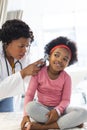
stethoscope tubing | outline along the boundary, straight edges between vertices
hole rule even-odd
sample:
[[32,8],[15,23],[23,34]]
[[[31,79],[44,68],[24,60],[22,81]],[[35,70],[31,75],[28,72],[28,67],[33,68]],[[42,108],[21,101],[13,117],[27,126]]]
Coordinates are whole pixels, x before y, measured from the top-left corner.
[[[7,60],[5,56],[5,60],[7,71],[8,77],[10,75],[9,72],[9,70]],[[17,60],[14,65],[14,69],[17,63],[18,65],[18,62],[22,71],[22,63],[18,60]]]
[[[3,49],[5,61],[7,70],[8,77],[10,75],[9,70],[9,69],[6,56],[5,46],[3,44]],[[19,63],[21,71],[22,69],[22,64],[18,59],[14,64],[14,69],[17,63]]]

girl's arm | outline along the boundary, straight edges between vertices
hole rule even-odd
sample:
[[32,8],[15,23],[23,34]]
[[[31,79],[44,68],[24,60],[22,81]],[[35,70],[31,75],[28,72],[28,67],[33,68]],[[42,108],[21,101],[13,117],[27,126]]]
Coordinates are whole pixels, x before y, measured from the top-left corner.
[[68,76],[66,80],[65,81],[65,82],[62,93],[61,101],[59,105],[54,108],[56,109],[59,114],[59,111],[61,115],[62,114],[68,105],[69,105],[71,96],[71,78],[69,77]]

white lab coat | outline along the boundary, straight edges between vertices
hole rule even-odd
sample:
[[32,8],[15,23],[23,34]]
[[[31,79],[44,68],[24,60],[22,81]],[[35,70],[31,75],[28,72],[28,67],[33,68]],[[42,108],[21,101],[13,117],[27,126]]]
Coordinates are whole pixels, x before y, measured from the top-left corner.
[[[21,76],[20,71],[20,66],[18,63],[15,68],[16,72],[15,74],[12,74],[12,70],[10,64],[8,63],[9,70],[10,76],[8,76],[6,65],[5,58],[4,60],[4,55],[2,47],[2,45],[0,42],[0,99],[1,99],[14,96],[21,94],[24,94],[25,84],[24,86],[24,81]],[[21,59],[22,66],[23,68],[29,64],[29,58],[25,56],[25,57]]]

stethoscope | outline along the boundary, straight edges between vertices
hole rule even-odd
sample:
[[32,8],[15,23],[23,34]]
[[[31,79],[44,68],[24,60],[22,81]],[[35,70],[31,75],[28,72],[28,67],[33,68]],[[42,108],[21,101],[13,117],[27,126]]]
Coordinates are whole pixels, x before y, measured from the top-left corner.
[[[14,64],[14,69],[16,65],[19,64],[21,71],[22,69],[22,64],[18,59]],[[8,77],[10,74],[9,73],[9,69],[6,57],[5,56],[5,60],[7,71]]]
[[[10,75],[9,70],[8,63],[7,62],[5,50],[4,51],[4,56],[6,65],[8,77]],[[14,64],[14,69],[18,63],[19,64],[21,71],[22,69],[22,64],[18,59]]]
[[[22,69],[22,65],[20,61],[18,59],[14,64],[14,69],[16,65],[19,64],[20,66],[21,71]],[[7,59],[5,57],[5,61],[7,70],[8,77],[10,74],[9,73],[8,62],[7,64]]]

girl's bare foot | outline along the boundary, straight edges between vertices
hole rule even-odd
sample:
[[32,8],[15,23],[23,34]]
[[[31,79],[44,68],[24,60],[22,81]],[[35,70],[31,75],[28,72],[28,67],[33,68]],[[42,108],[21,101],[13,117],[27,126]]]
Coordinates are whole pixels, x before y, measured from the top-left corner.
[[27,129],[24,130],[31,130],[32,123],[30,121],[27,126]]
[[34,122],[31,122],[27,127],[27,130],[46,130],[48,129],[44,128],[44,126],[45,125]]
[[27,130],[27,127],[26,127],[21,130]]
[[[42,124],[35,122],[31,122],[29,126],[29,129],[26,130],[43,130],[54,129],[58,129],[59,127],[57,123],[58,122],[51,123],[53,124],[45,125],[47,124]],[[27,128],[28,128],[28,127],[27,126]]]
[[81,123],[78,127],[77,125],[78,128],[83,128],[84,126],[83,122],[82,125]]

